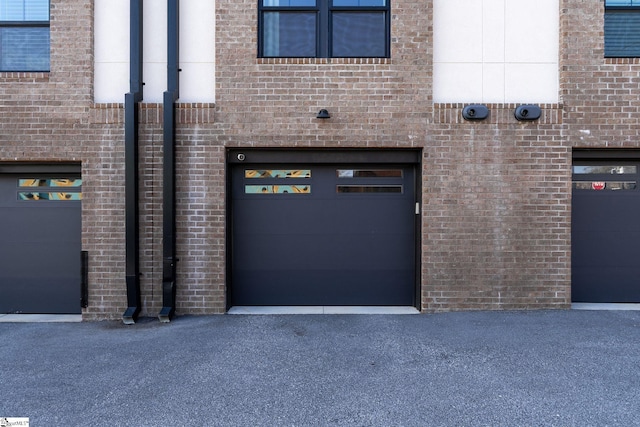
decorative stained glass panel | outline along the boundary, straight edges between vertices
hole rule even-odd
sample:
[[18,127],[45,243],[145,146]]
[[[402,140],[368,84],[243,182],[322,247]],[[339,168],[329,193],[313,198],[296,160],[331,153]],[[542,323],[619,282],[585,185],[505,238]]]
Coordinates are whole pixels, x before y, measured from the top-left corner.
[[60,178],[56,179],[53,178],[49,179],[18,179],[18,187],[80,187],[82,184],[82,179],[78,179]]
[[311,170],[306,169],[304,170],[245,170],[245,178],[255,179],[268,178],[311,178]]
[[33,201],[78,201],[82,200],[82,192],[18,192],[18,200]]
[[286,185],[282,186],[276,185],[245,185],[245,194],[285,194],[289,193],[294,194],[307,194],[311,193],[311,187],[308,185]]

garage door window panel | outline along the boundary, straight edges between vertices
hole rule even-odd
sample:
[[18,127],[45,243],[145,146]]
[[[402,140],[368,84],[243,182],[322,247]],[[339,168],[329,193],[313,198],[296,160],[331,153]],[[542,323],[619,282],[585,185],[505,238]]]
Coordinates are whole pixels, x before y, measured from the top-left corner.
[[611,164],[603,164],[601,165],[577,165],[573,166],[574,179],[573,182],[573,189],[581,191],[629,191],[637,189],[637,181],[633,179],[638,171],[637,166],[633,165]]
[[35,179],[31,178],[29,179],[19,179],[18,184],[21,187],[38,187],[42,186],[49,187],[79,187],[83,184],[81,179],[65,178]]
[[307,169],[297,170],[279,170],[273,169],[263,170],[253,169],[245,170],[245,178],[254,179],[285,178],[283,179],[300,178],[311,178],[311,170]]
[[18,200],[29,201],[82,201],[82,193],[50,192],[18,192]]
[[[17,199],[21,201],[78,201],[82,200],[82,194],[81,190],[82,180],[73,178],[19,178],[17,184],[19,190],[17,193]],[[38,190],[24,191],[29,189],[36,189]],[[61,188],[65,188],[65,191],[61,191]]]
[[366,169],[338,169],[337,174],[338,178],[342,178],[346,179],[351,178],[375,178],[380,177],[389,178],[393,177],[398,178],[403,178],[402,169],[386,169],[382,170]]
[[244,188],[245,194],[260,194],[264,195],[283,194],[311,194],[311,186],[308,181],[311,177],[311,169],[248,169],[244,171],[244,178],[248,181]]
[[248,194],[311,194],[311,186],[307,185],[302,185],[298,186],[292,185],[246,185],[245,188],[245,193]]
[[623,165],[611,165],[590,165],[586,166],[582,165],[578,165],[573,167],[573,173],[581,175],[604,174],[612,175],[629,174],[637,174],[637,166]]
[[634,181],[623,182],[619,181],[593,181],[595,182],[587,181],[573,181],[573,188],[576,190],[603,191],[635,190],[637,189],[637,183]]
[[396,193],[401,194],[403,191],[402,185],[398,186],[368,185],[337,185],[337,192],[342,194],[349,193],[365,193],[369,194],[374,193],[383,193],[387,194],[392,193]]
[[[335,187],[338,194],[390,194],[392,193],[403,194],[403,187],[402,183],[403,173],[402,169],[337,169],[336,173],[340,183]],[[389,180],[396,181],[392,178],[398,178],[398,185],[388,185]],[[385,184],[376,184],[380,182],[385,182]]]

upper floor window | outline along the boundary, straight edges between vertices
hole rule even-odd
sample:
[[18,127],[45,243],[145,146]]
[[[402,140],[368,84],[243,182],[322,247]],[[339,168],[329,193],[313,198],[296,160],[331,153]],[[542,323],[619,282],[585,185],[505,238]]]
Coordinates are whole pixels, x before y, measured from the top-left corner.
[[640,57],[640,0],[605,0],[605,18],[604,23],[605,45],[605,57]]
[[390,13],[389,0],[259,0],[259,36],[258,57],[265,57],[389,57],[390,23]]
[[18,72],[29,71],[50,71],[50,27],[49,0],[0,0],[0,71],[9,72],[14,71]]

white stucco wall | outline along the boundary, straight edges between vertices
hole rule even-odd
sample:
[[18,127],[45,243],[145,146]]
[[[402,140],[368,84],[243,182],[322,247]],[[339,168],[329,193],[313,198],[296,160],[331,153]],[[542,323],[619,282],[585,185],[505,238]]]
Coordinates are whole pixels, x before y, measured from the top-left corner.
[[[180,5],[180,93],[179,102],[215,102],[215,2],[210,0],[181,0]],[[96,103],[123,102],[125,93],[129,92],[129,0],[95,0],[95,35],[94,39],[95,57],[94,98]],[[163,93],[167,87],[167,6],[164,0],[145,0],[143,10],[143,62],[144,102],[162,103]]]
[[433,94],[434,102],[535,103],[556,103],[559,99],[559,0],[434,0],[434,71]]
[[99,103],[112,102],[124,102],[124,94],[129,92],[129,0],[95,0],[94,7],[94,92],[94,100]]

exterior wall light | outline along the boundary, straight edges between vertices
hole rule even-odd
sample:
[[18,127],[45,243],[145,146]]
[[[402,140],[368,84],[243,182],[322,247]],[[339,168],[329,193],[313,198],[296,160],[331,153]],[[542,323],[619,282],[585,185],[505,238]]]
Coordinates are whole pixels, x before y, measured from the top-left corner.
[[473,105],[468,105],[464,107],[462,111],[462,115],[465,120],[483,120],[487,118],[489,114],[489,110],[486,105],[482,104],[471,104]]
[[541,108],[537,105],[519,105],[515,110],[514,115],[517,120],[522,121],[530,121],[539,119],[541,115]]
[[321,119],[327,119],[331,117],[327,109],[321,109],[318,113],[316,117],[316,118]]

